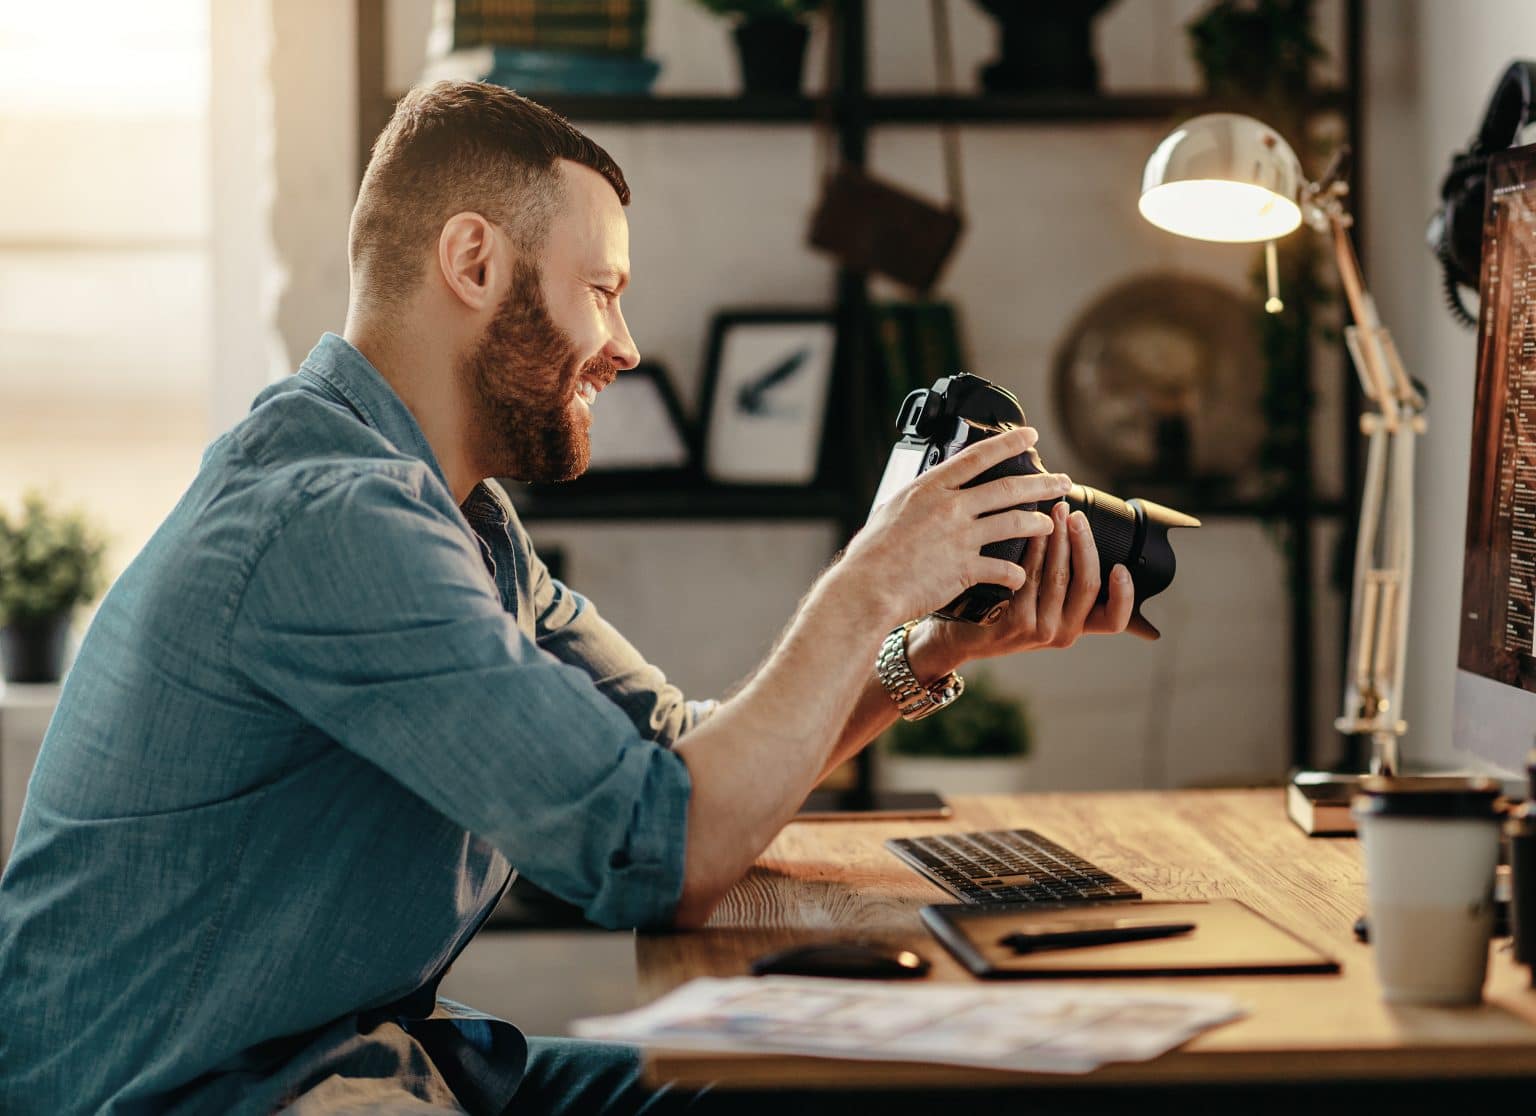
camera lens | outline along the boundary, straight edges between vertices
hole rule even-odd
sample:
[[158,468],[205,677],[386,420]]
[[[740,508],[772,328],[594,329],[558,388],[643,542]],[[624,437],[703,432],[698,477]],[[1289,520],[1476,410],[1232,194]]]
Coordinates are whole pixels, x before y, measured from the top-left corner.
[[1071,510],[1081,510],[1087,519],[1099,554],[1101,567],[1105,575],[1116,564],[1125,564],[1129,567],[1135,553],[1138,530],[1138,516],[1129,503],[1115,496],[1086,486],[1076,486],[1067,494],[1066,501]]
[[1137,634],[1150,638],[1157,638],[1157,629],[1141,616],[1140,607],[1144,601],[1166,589],[1173,581],[1176,569],[1176,558],[1168,537],[1169,528],[1200,526],[1197,519],[1155,503],[1137,498],[1126,500],[1088,486],[1075,486],[1064,499],[1070,509],[1083,512],[1098,550],[1101,580],[1100,601],[1107,600],[1110,573],[1115,565],[1124,565],[1133,579],[1135,606],[1130,626]]

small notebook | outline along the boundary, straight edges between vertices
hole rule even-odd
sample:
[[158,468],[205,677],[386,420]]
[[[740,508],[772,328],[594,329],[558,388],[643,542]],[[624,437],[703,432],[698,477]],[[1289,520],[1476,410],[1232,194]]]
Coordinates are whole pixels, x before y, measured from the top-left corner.
[[[1158,901],[1101,903],[940,905],[924,907],[922,917],[929,930],[975,976],[994,979],[1141,976],[1337,973],[1339,963],[1233,898],[1204,901]],[[1194,931],[1168,938],[1020,953],[1000,941],[1009,934],[1076,928],[1110,919],[1133,919],[1146,922],[1195,923]]]

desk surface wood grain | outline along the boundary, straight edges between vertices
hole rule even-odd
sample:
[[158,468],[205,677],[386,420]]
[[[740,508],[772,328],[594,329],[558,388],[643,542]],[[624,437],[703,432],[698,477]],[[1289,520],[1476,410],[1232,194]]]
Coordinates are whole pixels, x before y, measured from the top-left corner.
[[1352,926],[1365,904],[1363,870],[1356,840],[1307,838],[1285,818],[1283,791],[1265,790],[1053,794],[956,798],[954,819],[893,822],[799,822],[788,826],[700,931],[639,935],[636,944],[641,996],[647,1002],[694,977],[744,975],[756,955],[794,943],[851,936],[878,938],[915,948],[935,962],[928,980],[973,980],[921,926],[918,912],[923,905],[954,901],[883,848],[886,837],[995,828],[1031,827],[1139,887],[1147,899],[1237,898],[1339,960],[1339,975],[1096,980],[1093,986],[1225,992],[1247,1004],[1250,1014],[1152,1062],[1110,1066],[1084,1077],[1021,1075],[942,1066],[688,1052],[652,1052],[647,1070],[651,1079],[735,1087],[898,1087],[932,1085],[1211,1082],[1536,1076],[1536,1000],[1526,968],[1513,964],[1506,939],[1494,943],[1484,1005],[1458,1009],[1396,1006],[1382,1002],[1369,949],[1353,940]]

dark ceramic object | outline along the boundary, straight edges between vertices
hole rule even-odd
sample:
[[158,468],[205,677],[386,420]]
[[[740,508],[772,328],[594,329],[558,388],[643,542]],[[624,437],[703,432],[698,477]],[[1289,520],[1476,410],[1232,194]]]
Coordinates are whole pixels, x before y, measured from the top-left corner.
[[745,94],[799,95],[800,91],[809,29],[804,23],[790,18],[757,18],[743,21],[734,30]]
[[977,4],[999,23],[1002,57],[981,70],[982,85],[988,93],[1009,95],[1053,93],[1097,94],[1098,90],[1098,65],[1094,52],[1092,21],[1115,0],[976,0]]
[[0,629],[0,669],[6,681],[19,684],[56,682],[62,676],[71,616],[65,613],[36,620],[16,621]]

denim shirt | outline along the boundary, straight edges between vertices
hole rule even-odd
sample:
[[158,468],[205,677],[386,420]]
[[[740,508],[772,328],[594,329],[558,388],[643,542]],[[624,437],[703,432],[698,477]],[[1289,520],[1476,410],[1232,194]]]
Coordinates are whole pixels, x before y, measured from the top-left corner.
[[667,923],[680,896],[690,780],[672,745],[702,715],[579,596],[551,577],[498,493],[480,484],[461,510],[411,413],[355,347],[328,333],[294,376],[259,395],[249,416],[209,448],[194,484],[104,600],[68,678],[29,786],[12,859],[0,880],[0,1112],[267,1112],[307,1096],[295,1110],[325,1112],[330,1091],[347,1078],[472,1111],[499,1112],[515,1092],[527,1048],[513,1026],[436,997],[437,983],[518,870],[610,928]]

